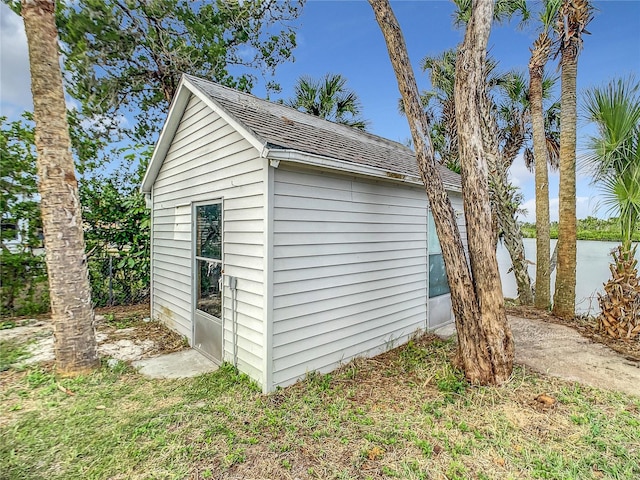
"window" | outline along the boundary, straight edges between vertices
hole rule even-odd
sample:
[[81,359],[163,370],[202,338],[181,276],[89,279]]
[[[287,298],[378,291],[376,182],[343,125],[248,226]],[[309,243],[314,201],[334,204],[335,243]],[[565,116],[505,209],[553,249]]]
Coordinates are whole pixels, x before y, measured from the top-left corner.
[[3,240],[16,240],[18,237],[18,230],[16,222],[11,219],[6,218],[2,218],[0,222],[0,226],[1,238]]
[[197,309],[217,318],[221,318],[221,287],[220,282],[222,275],[222,232],[221,203],[196,206],[196,257],[197,281],[196,285],[197,293]]
[[429,211],[428,221],[429,269],[429,298],[432,298],[450,293],[442,252],[439,240],[436,233],[435,224],[432,214]]

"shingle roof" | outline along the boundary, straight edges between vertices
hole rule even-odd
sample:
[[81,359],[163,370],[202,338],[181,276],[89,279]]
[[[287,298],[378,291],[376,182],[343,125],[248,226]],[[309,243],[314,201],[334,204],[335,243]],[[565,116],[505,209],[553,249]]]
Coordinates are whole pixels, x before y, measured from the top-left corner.
[[[388,172],[420,178],[414,152],[402,144],[350,127],[325,120],[315,116],[300,112],[285,105],[273,103],[197,77],[185,75],[189,82],[210,98],[266,144],[269,149],[288,149],[382,169]],[[438,164],[444,184],[460,188],[460,176]]]

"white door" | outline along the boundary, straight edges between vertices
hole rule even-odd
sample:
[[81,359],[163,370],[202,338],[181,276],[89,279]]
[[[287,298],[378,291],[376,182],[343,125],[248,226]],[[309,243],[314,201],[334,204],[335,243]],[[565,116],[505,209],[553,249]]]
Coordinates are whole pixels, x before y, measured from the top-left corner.
[[195,304],[193,320],[193,347],[217,362],[222,362],[222,244],[222,202],[212,202],[207,205],[194,205],[194,237],[195,241],[194,256],[194,286]]

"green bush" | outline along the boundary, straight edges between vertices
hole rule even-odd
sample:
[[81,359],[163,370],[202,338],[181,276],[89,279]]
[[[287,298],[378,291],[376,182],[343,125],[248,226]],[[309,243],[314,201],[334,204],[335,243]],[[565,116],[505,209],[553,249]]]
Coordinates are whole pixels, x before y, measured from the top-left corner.
[[119,252],[111,256],[89,258],[88,262],[93,304],[98,307],[117,305],[127,305],[144,302],[149,296],[149,259],[131,252]]
[[13,253],[6,249],[3,249],[0,256],[0,316],[10,316],[32,315],[44,313],[49,310],[49,299],[46,266],[43,255],[34,255],[31,251],[26,251]]

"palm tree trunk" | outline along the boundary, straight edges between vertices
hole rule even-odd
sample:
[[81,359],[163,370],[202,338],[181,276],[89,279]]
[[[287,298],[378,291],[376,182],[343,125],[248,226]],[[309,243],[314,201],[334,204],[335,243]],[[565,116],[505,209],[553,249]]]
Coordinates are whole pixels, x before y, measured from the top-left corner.
[[557,266],[558,256],[558,243],[556,242],[553,252],[551,255],[550,262],[550,266],[549,270],[551,276],[555,270]]
[[553,312],[560,317],[571,318],[575,316],[576,260],[576,149],[576,126],[577,118],[576,95],[577,63],[577,47],[572,45],[568,48],[563,48],[561,55],[561,120],[559,172],[559,217],[558,240],[558,261]]
[[540,309],[548,309],[551,303],[550,290],[550,239],[549,216],[549,194],[546,139],[544,123],[543,102],[543,75],[545,58],[541,68],[539,63],[533,63],[535,56],[535,51],[532,55],[532,62],[529,69],[530,77],[530,103],[534,153],[535,173],[536,234],[536,271],[535,306]]
[[517,287],[518,301],[520,305],[533,305],[534,301],[532,285],[528,270],[528,263],[526,258],[522,233],[518,224],[513,214],[507,210],[506,205],[500,205],[501,210],[500,215],[500,222],[501,228],[504,233],[503,241],[510,257]]
[[479,101],[481,119],[480,126],[487,161],[489,189],[492,217],[493,247],[497,248],[499,234],[502,232],[505,245],[510,256],[517,287],[519,303],[523,305],[533,305],[533,291],[527,265],[522,234],[516,220],[517,209],[514,205],[514,199],[511,191],[507,171],[524,142],[524,135],[518,135],[507,142],[502,152],[499,143],[499,128],[496,118],[495,107],[486,90],[486,82],[483,82],[483,93]]
[[516,219],[516,210],[511,192],[509,190],[506,168],[501,168],[499,159],[494,166],[489,161],[489,180],[492,209],[492,214],[495,218],[493,227],[494,249],[497,247],[498,233],[502,232],[505,246],[510,256],[512,267],[516,281],[519,304],[524,305],[533,305],[533,292],[526,259],[522,234]]
[[[491,234],[491,218],[488,196],[486,164],[482,156],[482,140],[478,137],[473,138],[474,145],[479,149],[479,160],[481,172],[464,184],[481,197],[472,203],[471,210],[467,210],[468,197],[465,204],[465,216],[478,215],[482,217],[480,221],[471,222],[475,227],[480,225],[486,247],[481,250],[472,250],[472,266],[476,267],[478,275],[486,275],[491,280],[480,282],[481,286],[477,289],[467,263],[454,212],[437,169],[430,140],[425,133],[429,131],[429,125],[419,100],[419,94],[401,30],[387,0],[369,0],[386,41],[389,56],[395,72],[416,151],[418,165],[433,214],[437,233],[440,239],[451,292],[452,305],[458,334],[458,361],[470,382],[480,384],[501,384],[508,379],[512,371],[513,353],[513,344],[510,330],[506,321],[495,253],[487,239]],[[475,49],[474,60],[482,60],[490,27],[493,4],[491,0],[485,0],[478,14],[483,19],[480,31],[475,32],[478,22],[472,18],[470,39],[464,44],[471,47],[475,41],[484,41],[481,55]],[[482,63],[473,62],[472,66],[477,69],[475,81],[480,80]],[[474,121],[479,131],[479,119],[475,113]],[[472,112],[468,106],[462,110],[468,115]],[[478,89],[479,83],[470,84],[471,89]],[[480,257],[484,254],[489,255],[489,261]],[[483,269],[477,263],[486,263]]]
[[85,252],[80,205],[72,155],[59,59],[57,31],[54,18],[55,2],[51,0],[22,0],[22,14],[28,41],[35,123],[35,139],[37,151],[38,188],[41,198],[41,207],[54,332],[54,347],[57,371],[65,376],[85,373],[99,364],[96,347],[93,313]]

